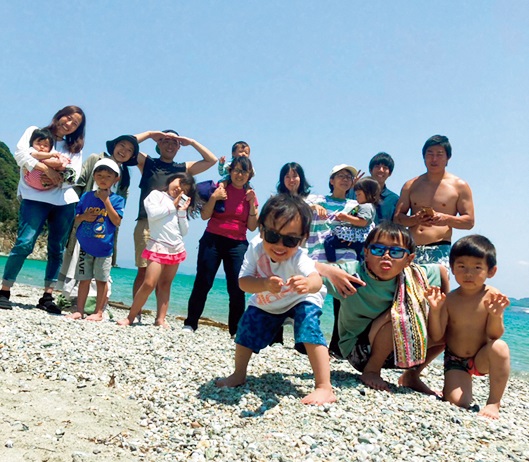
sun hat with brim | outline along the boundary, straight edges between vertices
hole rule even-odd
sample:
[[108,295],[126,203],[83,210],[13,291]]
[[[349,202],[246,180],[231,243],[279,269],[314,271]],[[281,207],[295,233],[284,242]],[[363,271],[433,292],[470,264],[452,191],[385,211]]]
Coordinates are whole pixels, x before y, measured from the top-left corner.
[[348,170],[354,178],[357,174],[357,170],[355,167],[345,164],[340,164],[333,167],[330,173],[330,177],[331,177],[341,170]]
[[95,166],[94,164],[93,173],[97,168],[102,167],[106,167],[110,169],[116,173],[119,177],[121,174],[120,168],[118,165],[115,161],[109,158],[103,158],[96,162]]
[[[175,130],[169,129],[168,130],[164,130],[161,132],[166,133],[171,133],[176,135],[180,135]],[[158,154],[160,154],[160,151],[158,145],[156,145],[155,149]]]
[[131,135],[121,135],[114,139],[106,142],[107,150],[108,154],[113,155],[114,150],[116,145],[121,141],[126,141],[130,142],[133,146],[133,152],[132,157],[128,161],[123,163],[124,165],[129,166],[133,166],[137,165],[137,158],[139,151],[139,145],[137,140],[135,136]]

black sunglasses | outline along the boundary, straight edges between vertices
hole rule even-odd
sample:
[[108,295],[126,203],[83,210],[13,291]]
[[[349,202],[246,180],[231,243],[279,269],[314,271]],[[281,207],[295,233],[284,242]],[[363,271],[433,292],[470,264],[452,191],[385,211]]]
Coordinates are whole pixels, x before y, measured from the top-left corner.
[[300,244],[303,239],[303,237],[292,236],[288,235],[283,235],[274,231],[270,230],[263,226],[263,230],[264,240],[268,243],[275,244],[282,240],[283,245],[288,248],[292,248],[296,247]]

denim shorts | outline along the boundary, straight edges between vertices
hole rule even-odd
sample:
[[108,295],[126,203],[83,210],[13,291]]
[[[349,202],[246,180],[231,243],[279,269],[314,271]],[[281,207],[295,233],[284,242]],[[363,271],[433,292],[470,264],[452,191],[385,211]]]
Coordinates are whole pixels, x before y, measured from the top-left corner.
[[255,306],[250,305],[245,311],[238,325],[235,342],[250,349],[256,353],[270,345],[286,318],[290,318],[294,319],[294,336],[296,345],[304,343],[327,346],[326,341],[320,326],[320,317],[322,313],[321,307],[309,302],[301,302],[286,312],[281,314],[271,314]]

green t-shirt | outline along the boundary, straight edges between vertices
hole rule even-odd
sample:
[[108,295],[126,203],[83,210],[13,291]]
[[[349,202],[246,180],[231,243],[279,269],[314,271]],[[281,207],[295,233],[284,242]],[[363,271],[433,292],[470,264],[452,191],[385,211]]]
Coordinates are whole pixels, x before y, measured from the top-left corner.
[[[356,261],[336,265],[350,274],[357,273],[367,285],[357,289],[357,293],[346,298],[342,297],[334,286],[327,278],[323,279],[330,295],[340,300],[341,304],[338,322],[339,338],[340,336],[339,347],[344,357],[348,357],[355,345],[359,336],[375,318],[391,307],[395,294],[397,283],[397,277],[388,281],[377,280],[368,275],[362,264]],[[436,264],[418,265],[425,270],[430,286],[441,286],[440,266]]]

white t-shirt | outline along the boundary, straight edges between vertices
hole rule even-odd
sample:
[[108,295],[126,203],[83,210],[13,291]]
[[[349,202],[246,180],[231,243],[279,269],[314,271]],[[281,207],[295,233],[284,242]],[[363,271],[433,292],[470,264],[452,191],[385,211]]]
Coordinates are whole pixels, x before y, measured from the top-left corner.
[[153,240],[167,247],[171,248],[172,252],[178,253],[185,250],[184,246],[183,237],[188,233],[188,222],[185,211],[177,211],[174,202],[174,198],[167,193],[156,190],[153,190],[144,201],[145,208],[148,218],[150,237]]
[[[26,130],[17,144],[16,150],[14,156],[15,160],[20,168],[20,179],[17,193],[20,198],[30,200],[61,206],[77,202],[80,200],[72,185],[65,185],[42,191],[33,188],[24,181],[24,168],[32,171],[39,161],[30,154],[36,150],[29,145],[29,141],[34,130],[39,127],[31,126]],[[52,152],[58,152],[68,157],[71,161],[68,167],[72,167],[76,173],[76,179],[80,175],[82,164],[82,152],[75,154],[70,153],[64,141],[57,141]]]
[[[278,276],[285,282],[293,276],[298,275],[308,276],[316,271],[314,261],[309,258],[306,250],[299,248],[293,257],[283,262],[273,262],[264,250],[261,237],[257,235],[250,243],[244,258],[239,277],[248,277],[267,278],[273,276]],[[327,290],[324,284],[318,293],[299,294],[287,286],[282,287],[281,293],[272,293],[268,291],[253,294],[250,298],[248,303],[272,314],[282,314],[301,302],[306,301],[322,307]]]

